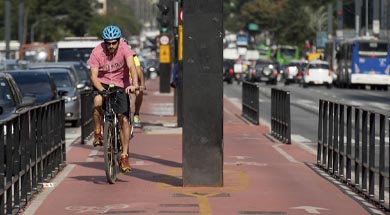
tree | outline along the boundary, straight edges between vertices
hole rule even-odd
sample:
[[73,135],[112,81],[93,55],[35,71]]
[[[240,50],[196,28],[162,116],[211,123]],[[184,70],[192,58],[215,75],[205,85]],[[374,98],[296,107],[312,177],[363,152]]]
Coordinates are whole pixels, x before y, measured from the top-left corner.
[[[101,32],[105,25],[110,24],[116,24],[122,28],[124,35],[139,34],[141,26],[138,20],[135,19],[128,5],[123,4],[121,0],[112,0],[108,1],[108,15],[102,15],[95,14],[93,7],[97,0],[29,0],[25,0],[25,16],[24,41],[29,42],[33,31],[34,35],[34,41],[45,42],[52,42],[60,40],[66,36],[84,36],[88,35],[101,36]],[[11,39],[18,39],[18,5],[21,0],[13,0],[11,8],[11,31]],[[0,33],[0,40],[4,40],[4,21],[1,17],[4,17],[4,1],[0,1]]]

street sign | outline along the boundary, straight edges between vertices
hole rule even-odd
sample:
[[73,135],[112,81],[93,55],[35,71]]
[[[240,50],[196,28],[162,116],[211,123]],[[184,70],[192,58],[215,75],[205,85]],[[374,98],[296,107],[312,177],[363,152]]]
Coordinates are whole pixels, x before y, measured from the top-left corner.
[[169,44],[169,37],[167,35],[164,35],[160,36],[160,43],[161,45],[165,45]]
[[170,46],[168,45],[160,45],[160,50],[159,55],[160,59],[160,63],[170,63]]

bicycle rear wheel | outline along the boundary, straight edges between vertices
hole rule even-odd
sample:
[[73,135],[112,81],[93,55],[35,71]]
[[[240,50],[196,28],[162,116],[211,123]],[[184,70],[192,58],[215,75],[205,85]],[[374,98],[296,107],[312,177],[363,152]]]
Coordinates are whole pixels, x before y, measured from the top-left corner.
[[110,121],[106,121],[104,124],[104,134],[103,132],[104,140],[104,156],[105,170],[107,179],[110,184],[114,184],[116,181],[117,176],[116,175],[117,168],[116,167],[116,159],[115,144],[114,123]]

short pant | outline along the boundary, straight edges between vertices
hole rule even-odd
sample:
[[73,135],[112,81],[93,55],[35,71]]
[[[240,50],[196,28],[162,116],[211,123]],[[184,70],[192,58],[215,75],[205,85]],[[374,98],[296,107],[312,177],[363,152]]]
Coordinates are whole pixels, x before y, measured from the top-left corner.
[[[118,87],[115,86],[114,89],[122,89],[123,91],[125,93],[120,93],[116,94],[116,98],[114,99],[114,103],[112,104],[114,111],[118,114],[122,114],[128,117],[130,116],[130,96],[126,93],[124,91],[126,89]],[[103,84],[101,85],[106,89],[108,89],[110,87],[106,84],[101,83]],[[105,99],[103,102],[103,110],[105,107]],[[99,91],[95,88],[94,86],[94,91]]]

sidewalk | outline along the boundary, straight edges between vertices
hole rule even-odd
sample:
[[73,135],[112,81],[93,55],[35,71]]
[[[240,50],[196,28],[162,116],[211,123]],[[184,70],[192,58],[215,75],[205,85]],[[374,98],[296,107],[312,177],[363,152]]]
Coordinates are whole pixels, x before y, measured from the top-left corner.
[[144,127],[136,130],[130,148],[130,162],[134,168],[130,174],[118,176],[117,183],[113,185],[107,184],[103,164],[102,148],[94,148],[91,141],[83,145],[76,141],[68,151],[66,168],[58,174],[51,184],[32,200],[23,214],[57,215],[68,214],[199,214],[206,215],[255,214],[272,215],[287,214],[292,215],[313,214],[346,215],[383,214],[351,192],[343,185],[337,184],[315,167],[315,155],[311,154],[294,144],[289,145],[281,144],[268,137],[269,129],[265,126],[252,126],[241,119],[239,108],[225,98],[224,107],[224,187],[218,188],[199,187],[195,188],[183,188],[181,177],[182,147],[181,129],[175,127],[176,118],[173,114],[173,94],[159,94],[159,79],[147,80],[147,91],[141,111],[141,117]]

